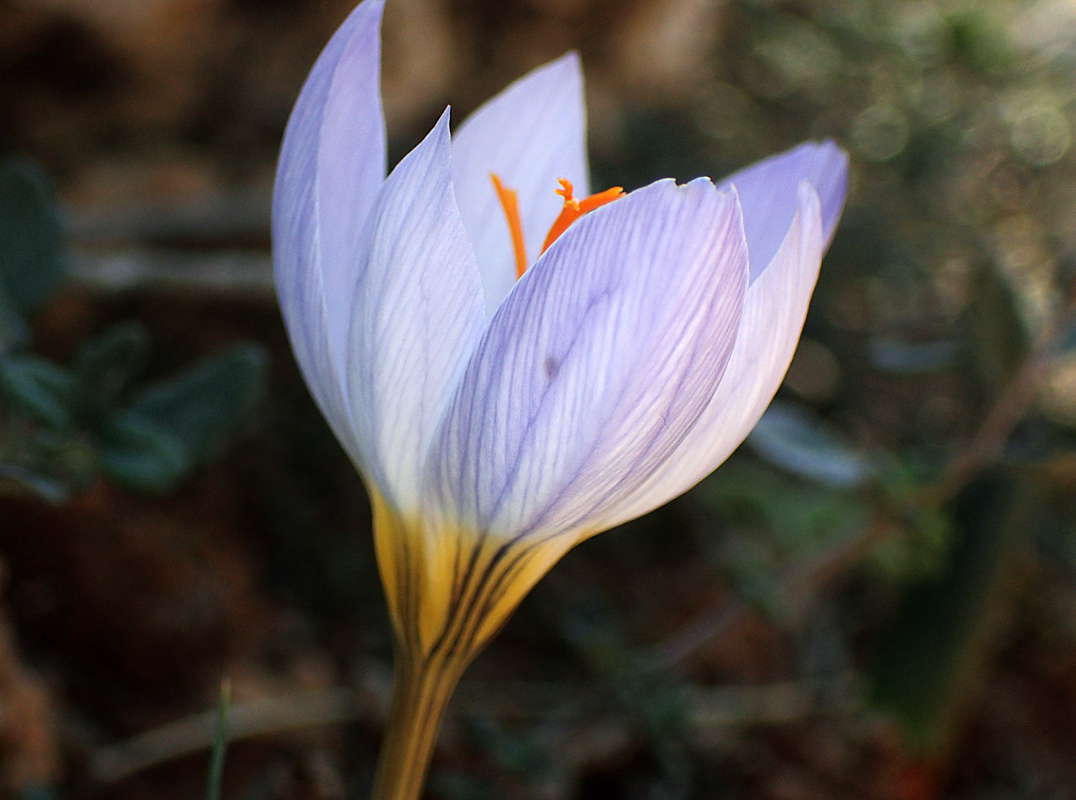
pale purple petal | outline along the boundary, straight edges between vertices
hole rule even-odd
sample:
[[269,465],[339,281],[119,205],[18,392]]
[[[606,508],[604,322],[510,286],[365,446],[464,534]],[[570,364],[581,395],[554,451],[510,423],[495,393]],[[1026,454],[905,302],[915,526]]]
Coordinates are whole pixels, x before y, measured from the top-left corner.
[[297,100],[285,132],[274,188],[272,230],[276,285],[284,317],[296,357],[308,385],[339,439],[355,455],[341,370],[350,315],[350,303],[358,265],[356,258],[359,234],[385,174],[385,136],[379,84],[380,64],[379,30],[384,0],[366,0],[347,18],[320,55]]
[[766,270],[748,288],[736,344],[720,386],[689,436],[632,499],[604,511],[602,530],[646,513],[686,491],[719,466],[739,445],[755,425],[776,392],[791,361],[800,336],[826,244],[818,197],[813,187],[805,180],[797,193],[797,212],[779,249]]
[[564,201],[556,194],[558,177],[572,182],[579,197],[589,194],[585,136],[585,109],[582,74],[577,54],[571,53],[526,75],[474,112],[453,135],[453,176],[458,204],[482,272],[489,318],[516,282],[516,269],[507,220],[491,182],[490,173],[496,173],[507,187],[517,191],[527,250],[531,263],[537,258],[547,232],[561,210]]
[[431,436],[463,368],[486,324],[480,274],[453,196],[450,163],[449,114],[447,110],[429,135],[392,171],[376,201],[358,254],[361,267],[348,312],[352,321],[347,370],[351,406],[361,462],[368,478],[395,509],[413,512],[417,507],[422,466]]
[[767,267],[781,245],[797,211],[797,192],[801,181],[806,180],[814,186],[820,200],[822,223],[826,246],[831,239],[843,208],[848,178],[848,158],[846,153],[830,141],[819,143],[809,142],[745,168],[722,181],[721,186],[735,185],[740,196],[751,261],[751,280],[755,281]]
[[534,539],[588,529],[597,511],[635,492],[689,434],[717,388],[734,344],[746,288],[747,253],[735,191],[719,192],[707,179],[699,179],[683,187],[666,180],[651,185],[579,219],[522,279],[497,312],[469,364],[432,445],[424,489],[426,513],[433,519],[451,520],[482,535]]

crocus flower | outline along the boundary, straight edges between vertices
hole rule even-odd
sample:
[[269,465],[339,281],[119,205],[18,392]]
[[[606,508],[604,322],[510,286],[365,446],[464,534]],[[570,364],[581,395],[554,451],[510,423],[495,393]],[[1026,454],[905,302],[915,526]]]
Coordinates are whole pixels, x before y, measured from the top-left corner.
[[375,797],[417,796],[445,702],[461,671],[540,577],[580,540],[649,511],[690,488],[719,465],[747,435],[778,388],[797,344],[822,257],[841,212],[846,188],[846,155],[833,144],[806,144],[737,173],[717,186],[704,177],[682,185],[666,179],[620,196],[619,189],[589,198],[582,75],[574,53],[533,71],[484,105],[450,134],[447,110],[424,140],[386,176],[386,140],[379,86],[381,0],[364,0],[336,33],[314,66],[291,115],[282,147],[274,195],[273,240],[277,288],[295,354],[313,396],[365,481],[374,507],[376,551],[398,645],[396,692]]

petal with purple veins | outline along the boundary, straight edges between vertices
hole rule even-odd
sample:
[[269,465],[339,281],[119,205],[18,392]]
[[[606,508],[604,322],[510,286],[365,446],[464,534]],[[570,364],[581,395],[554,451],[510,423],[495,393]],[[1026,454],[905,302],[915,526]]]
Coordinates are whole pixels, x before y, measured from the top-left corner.
[[385,133],[380,94],[380,24],[384,0],[367,0],[353,11],[320,55],[299,96],[285,131],[274,189],[272,229],[276,285],[286,325],[307,384],[338,437],[354,456],[354,447],[342,378],[351,293],[359,265],[355,256],[361,230],[385,174]]
[[454,199],[450,166],[449,113],[446,109],[436,127],[389,175],[374,205],[357,254],[361,266],[349,309],[351,323],[347,369],[348,388],[356,437],[365,476],[393,508],[413,514],[417,509],[422,465],[436,425],[463,368],[486,324],[480,274]]
[[494,317],[470,361],[431,446],[424,488],[426,518],[446,521],[485,536],[533,540],[588,529],[601,509],[635,493],[692,431],[719,384],[736,340],[747,283],[747,254],[736,192],[718,190],[703,178],[681,187],[668,180],[650,185],[582,218],[526,273]]
[[601,528],[607,528],[646,513],[688,490],[722,463],[736,449],[758,421],[778,389],[796,348],[818,274],[825,243],[819,200],[813,186],[803,180],[797,193],[797,212],[778,251],[765,271],[747,290],[738,338],[721,383],[692,432],[638,493],[628,501],[606,509]]

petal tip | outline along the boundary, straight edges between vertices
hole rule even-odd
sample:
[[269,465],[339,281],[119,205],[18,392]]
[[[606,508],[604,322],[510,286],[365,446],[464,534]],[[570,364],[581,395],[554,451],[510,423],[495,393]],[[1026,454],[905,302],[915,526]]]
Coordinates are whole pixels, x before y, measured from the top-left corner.
[[819,151],[822,151],[825,164],[827,168],[835,170],[841,173],[846,177],[849,169],[850,160],[848,152],[832,139],[827,139],[817,144]]
[[432,129],[439,132],[439,135],[442,131],[446,134],[448,134],[450,129],[451,111],[451,105],[447,105],[435,124]]
[[547,65],[548,68],[556,68],[576,73],[582,76],[582,66],[580,53],[576,50],[568,50],[561,56],[551,61]]
[[355,10],[364,9],[366,13],[375,14],[380,22],[380,18],[382,17],[387,0],[365,0],[357,6]]
[[566,83],[581,90],[584,80],[580,53],[571,49],[559,57],[536,68],[522,78],[517,83],[524,81],[535,81],[541,84],[546,84],[563,88]]
[[380,42],[380,33],[386,0],[365,0],[356,6],[341,25],[337,32],[345,32],[351,42],[355,36],[362,33],[375,35]]
[[[428,159],[450,165],[451,157],[451,139],[450,126],[451,106],[447,106],[436,122],[423,138],[401,161],[393,172],[397,171],[406,163],[419,163]],[[450,175],[450,169],[446,168],[445,175]]]
[[818,145],[822,161],[821,176],[814,186],[820,203],[824,229],[827,243],[832,239],[845,204],[849,186],[850,159],[848,153],[832,140],[827,139]]

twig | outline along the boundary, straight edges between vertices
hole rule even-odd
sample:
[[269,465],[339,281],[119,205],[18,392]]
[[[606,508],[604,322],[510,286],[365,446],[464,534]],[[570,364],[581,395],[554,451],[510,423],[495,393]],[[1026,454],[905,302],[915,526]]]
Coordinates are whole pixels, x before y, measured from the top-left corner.
[[[699,738],[708,739],[719,729],[758,724],[775,724],[802,718],[818,709],[822,698],[829,695],[824,684],[800,681],[754,686],[690,687],[683,699],[687,727]],[[371,696],[365,699],[352,688],[339,687],[233,704],[227,712],[228,741],[280,733],[304,727],[383,717],[382,703]],[[219,710],[209,711],[154,729],[120,744],[97,751],[91,758],[89,775],[100,784],[109,784],[168,761],[210,749],[218,736]],[[539,717],[548,720],[550,707],[579,710],[579,699],[594,695],[595,687],[588,683],[476,682],[465,681],[455,703],[462,713],[493,713],[499,717],[523,719]],[[632,726],[627,713],[603,714],[602,720],[625,730]]]
[[971,479],[980,470],[1000,457],[1008,439],[1016,425],[1023,417],[1034,396],[1038,382],[1047,365],[1043,359],[1031,357],[1019,371],[1014,380],[1010,382],[992,407],[972,439],[952,461],[929,495],[931,500],[936,506],[956,495]]
[[832,698],[842,697],[852,701],[849,693],[831,693],[827,684],[811,681],[789,681],[762,685],[706,687],[693,686],[688,688],[684,701],[689,726],[697,736],[722,728],[738,728],[751,725],[782,724],[806,718],[817,711]]
[[[261,699],[232,705],[228,713],[228,734],[231,741],[281,732],[297,728],[352,720],[375,716],[372,707],[353,688],[340,687],[331,689],[302,692],[286,696]],[[155,729],[115,746],[99,750],[92,757],[88,771],[94,780],[101,783],[111,783],[158,764],[208,749],[216,736],[218,711],[205,712]]]
[[[823,585],[837,575],[859,562],[871,552],[876,544],[891,535],[899,527],[891,519],[878,518],[838,546],[826,551],[807,563],[791,571],[780,583],[779,595],[781,600],[786,602],[798,597],[811,588]],[[710,641],[726,633],[746,617],[754,607],[737,596],[716,608],[707,609],[670,637],[649,649],[642,661],[643,669],[653,672],[671,670]]]
[[131,249],[105,254],[77,251],[70,257],[69,274],[73,280],[92,289],[109,292],[154,289],[166,289],[211,294],[238,294],[263,298],[269,302],[274,296],[273,272],[270,256],[265,253],[241,251],[198,253],[159,249]]
[[77,244],[97,244],[105,242],[145,242],[160,241],[189,244],[266,237],[268,233],[271,208],[271,197],[268,190],[255,189],[244,192],[200,198],[197,202],[164,204],[72,213],[68,215],[67,234]]
[[[701,730],[716,727],[782,722],[803,717],[818,708],[820,697],[828,693],[829,682],[807,681],[790,681],[770,684],[735,686],[686,686],[682,698],[688,724]],[[499,681],[474,681],[462,683],[456,699],[463,713],[474,713],[480,710],[504,719],[550,718],[550,709],[578,710],[581,698],[591,697],[604,688],[585,682],[561,682]],[[841,676],[840,682],[851,676]]]
[[1023,365],[999,396],[970,441],[953,460],[937,482],[930,501],[938,505],[953,497],[977,472],[1000,456],[1014,428],[1023,417],[1034,398],[1040,380],[1057,354],[1062,337],[1075,322],[1072,309],[1066,309],[1043,338],[1040,345],[1031,352]]

